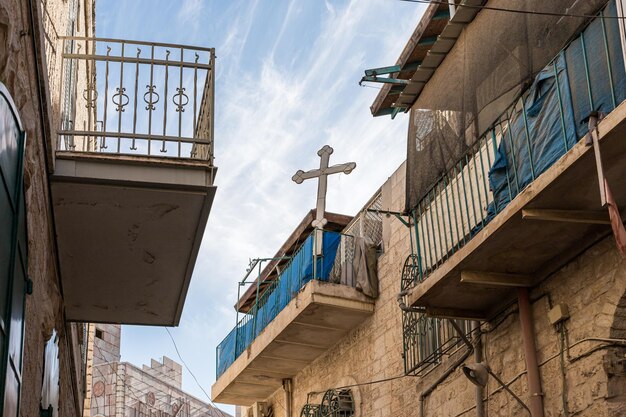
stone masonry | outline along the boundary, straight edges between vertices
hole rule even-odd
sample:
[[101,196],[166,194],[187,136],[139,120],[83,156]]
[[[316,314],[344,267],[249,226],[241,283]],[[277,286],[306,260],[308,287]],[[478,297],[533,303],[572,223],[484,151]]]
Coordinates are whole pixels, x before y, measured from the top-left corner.
[[110,324],[91,324],[94,328],[94,343],[92,376],[86,403],[90,409],[84,416],[99,417],[204,417],[230,417],[230,416],[182,390],[182,365],[167,357],[158,360],[152,359],[149,366],[145,365],[140,368],[127,362],[120,362],[120,346],[121,326]]
[[[565,406],[571,415],[591,417],[624,416],[624,349],[602,340],[608,338],[624,338],[626,326],[626,270],[610,236],[593,246],[531,291],[531,298],[546,417],[562,416]],[[296,376],[293,380],[293,415],[299,415],[309,393],[319,393],[333,387],[362,384],[351,388],[356,402],[355,417],[418,416],[420,393],[436,381],[451,364],[467,350],[463,345],[422,377],[404,376],[401,313],[396,301],[403,263],[410,252],[408,229],[392,216],[384,220],[384,252],[378,260],[380,291],[374,314]],[[506,310],[481,326],[484,358],[489,365],[522,399],[527,400],[528,395],[517,305],[512,303]],[[424,399],[425,416],[457,417],[475,415],[475,387],[456,369]],[[484,403],[488,417],[524,415],[524,409],[491,378],[485,390]],[[382,186],[384,209],[400,211],[404,208],[405,183],[403,165]],[[563,302],[569,306],[570,318],[564,322],[562,339],[561,331],[549,323],[547,315],[550,307]],[[285,392],[280,388],[268,401],[277,417],[285,417]],[[311,402],[320,403],[320,394],[311,396]],[[369,382],[397,377],[391,381],[376,383]],[[473,355],[464,362],[473,363]]]
[[[53,152],[55,140],[52,136],[54,113],[50,110],[59,108],[59,97],[51,90],[57,79],[55,69],[59,45],[54,34],[63,32],[67,19],[70,2],[61,0],[8,0],[0,3],[0,81],[6,86],[15,102],[26,132],[25,179],[28,243],[28,274],[33,283],[33,294],[26,297],[23,371],[22,376],[22,393],[20,409],[22,416],[39,416],[39,405],[43,371],[43,353],[45,343],[55,328],[59,334],[60,362],[60,416],[79,416],[82,405],[82,383],[83,367],[80,346],[83,342],[83,324],[68,323],[64,320],[62,294],[59,283],[48,177],[53,168]],[[89,13],[93,11],[92,0],[86,2]],[[86,27],[91,27],[93,20],[90,16]]]

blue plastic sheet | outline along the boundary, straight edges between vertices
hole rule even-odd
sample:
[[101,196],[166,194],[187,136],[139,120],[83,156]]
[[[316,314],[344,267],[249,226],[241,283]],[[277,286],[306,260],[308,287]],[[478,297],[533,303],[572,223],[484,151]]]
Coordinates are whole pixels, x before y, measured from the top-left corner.
[[[218,378],[287,305],[307,283],[314,278],[313,269],[314,260],[313,253],[314,236],[310,235],[305,241],[275,282],[269,286],[259,298],[256,304],[218,346],[216,350],[216,372]],[[333,232],[323,232],[323,256],[317,258],[317,262],[315,274],[318,280],[327,281],[331,271],[341,239],[341,234]]]
[[[539,73],[530,87],[501,121],[497,130],[502,136],[494,162],[489,172],[489,182],[495,200],[488,207],[487,222],[498,213],[521,191],[551,166],[588,132],[586,120],[592,111],[608,113],[626,98],[626,78],[617,19],[594,19],[587,28],[560,53],[558,57]],[[603,12],[607,15],[616,15],[615,3],[611,2]],[[480,225],[471,233],[475,233],[484,226]]]

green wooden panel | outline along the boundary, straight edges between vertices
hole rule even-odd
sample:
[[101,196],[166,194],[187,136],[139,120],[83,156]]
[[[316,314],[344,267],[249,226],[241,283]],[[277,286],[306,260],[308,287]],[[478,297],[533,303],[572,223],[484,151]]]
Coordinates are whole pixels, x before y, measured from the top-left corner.
[[4,85],[0,82],[0,235],[0,315],[3,319],[1,333],[2,339],[0,346],[0,399],[3,405],[3,417],[19,417],[19,412],[24,326],[24,311],[27,274],[27,234],[23,182],[24,134],[17,116],[17,111]]

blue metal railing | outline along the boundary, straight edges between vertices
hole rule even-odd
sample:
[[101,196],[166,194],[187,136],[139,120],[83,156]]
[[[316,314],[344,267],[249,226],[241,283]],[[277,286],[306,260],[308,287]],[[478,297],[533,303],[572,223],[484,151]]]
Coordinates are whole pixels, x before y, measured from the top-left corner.
[[[312,232],[303,243],[276,280],[272,282],[259,293],[257,284],[257,296],[254,303],[248,310],[241,319],[238,318],[236,327],[232,330],[216,348],[216,374],[218,379],[228,368],[252,343],[256,338],[299,292],[310,281],[314,279],[324,281],[328,281],[334,266],[341,266],[345,263],[351,263],[351,256],[354,252],[354,238],[340,233],[325,231],[323,235],[323,256],[315,256],[314,251],[316,234]],[[338,257],[341,262],[336,263]],[[355,280],[347,280],[353,283]]]
[[523,190],[567,152],[587,133],[586,119],[594,110],[607,114],[626,98],[626,77],[622,47],[623,41],[618,25],[618,19],[604,19],[603,16],[617,16],[615,2],[611,1],[601,13],[535,77],[534,81],[481,137],[455,165],[439,179],[412,210],[415,236],[415,248],[413,253],[417,255],[418,268],[416,283],[426,278],[469,241]]

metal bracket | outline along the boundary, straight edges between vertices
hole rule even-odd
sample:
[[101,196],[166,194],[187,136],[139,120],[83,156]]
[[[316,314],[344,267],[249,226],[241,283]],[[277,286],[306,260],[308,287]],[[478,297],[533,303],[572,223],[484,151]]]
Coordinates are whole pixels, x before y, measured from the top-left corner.
[[[409,228],[413,226],[410,223],[410,218],[407,214],[399,212],[384,210],[371,209],[367,208],[366,211],[378,214],[384,214],[388,217],[392,215],[398,219],[404,225]],[[409,217],[409,221],[407,221],[402,217]]]

